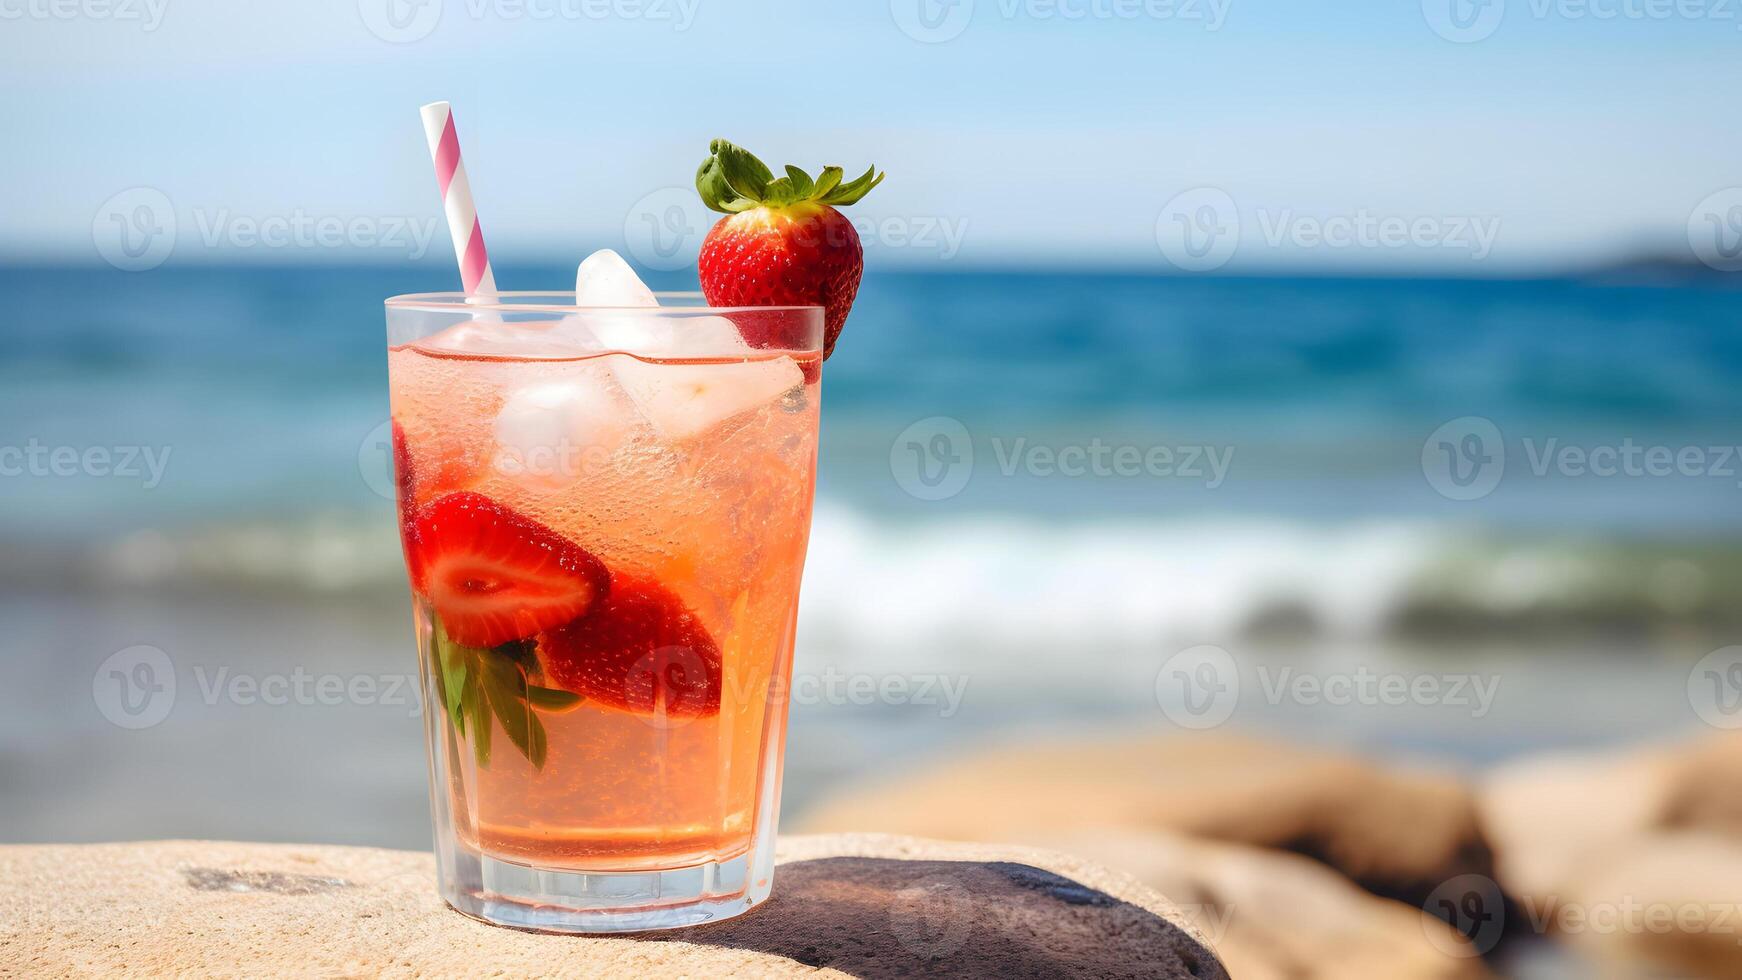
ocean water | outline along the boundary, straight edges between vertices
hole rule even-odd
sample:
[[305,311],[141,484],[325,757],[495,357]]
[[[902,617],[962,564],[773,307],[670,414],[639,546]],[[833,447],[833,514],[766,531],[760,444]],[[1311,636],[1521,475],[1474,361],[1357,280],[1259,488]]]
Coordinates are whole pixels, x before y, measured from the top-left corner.
[[[1734,620],[1742,487],[1742,371],[1742,292],[1719,288],[1625,288],[1572,281],[1256,280],[1033,273],[871,274],[827,378],[812,595],[815,629],[894,642],[956,629],[998,638],[1105,640],[1214,633],[1282,619],[1339,634],[1484,617]],[[444,273],[377,268],[162,269],[151,271],[0,269],[11,325],[0,369],[0,446],[91,447],[138,448],[137,475],[0,477],[0,539],[36,557],[28,579],[249,581],[271,589],[330,591],[396,583],[378,427],[387,418],[381,298],[451,285]],[[1450,500],[1424,472],[1424,445],[1449,419],[1489,419],[1504,443],[1502,473],[1491,494]],[[1560,465],[1559,452],[1631,445],[1699,456],[1686,472],[1601,476]],[[562,283],[567,270],[505,267],[504,283]],[[1469,466],[1462,428],[1450,451]],[[882,615],[892,594],[908,615]]]
[[[1203,643],[1225,647],[1245,667],[1335,674],[1474,672],[1501,685],[1493,709],[1380,705],[1345,711],[1248,687],[1229,725],[1475,767],[1531,751],[1624,743],[1703,730],[1688,693],[1693,663],[1742,636],[1742,459],[1742,336],[1742,291],[1705,285],[1646,288],[1588,282],[1177,278],[1047,273],[873,274],[825,374],[820,493],[800,619],[798,672],[816,683],[794,709],[786,806],[986,740],[1106,727],[1177,727],[1156,686],[1172,655]],[[136,451],[131,473],[0,474],[0,656],[12,681],[0,691],[0,840],[102,839],[178,835],[424,846],[428,836],[419,725],[409,705],[358,701],[270,706],[223,693],[223,675],[402,676],[414,669],[381,430],[387,414],[382,298],[453,287],[445,270],[177,267],[138,274],[92,269],[0,268],[8,321],[0,374],[0,448]],[[171,715],[144,731],[119,726],[101,710],[106,658],[140,643],[164,650],[179,682]],[[1700,465],[1604,476],[1566,463],[1565,449],[1666,451]],[[567,281],[566,268],[503,265],[499,281],[538,287]],[[910,685],[895,695],[828,686],[851,676]]]

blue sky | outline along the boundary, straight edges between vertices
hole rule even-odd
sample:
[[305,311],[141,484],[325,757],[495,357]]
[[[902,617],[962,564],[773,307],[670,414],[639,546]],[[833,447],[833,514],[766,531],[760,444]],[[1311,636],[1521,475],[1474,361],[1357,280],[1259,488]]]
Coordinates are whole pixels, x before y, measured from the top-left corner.
[[[0,256],[97,262],[102,209],[119,191],[153,187],[172,205],[177,229],[172,261],[452,261],[443,231],[421,252],[391,229],[440,215],[415,107],[438,97],[452,101],[492,253],[576,258],[594,246],[636,249],[632,231],[686,188],[711,136],[728,136],[774,163],[880,165],[890,178],[855,211],[891,264],[1059,264],[1170,268],[1164,227],[1181,193],[1212,187],[1239,214],[1239,244],[1225,268],[1379,268],[1503,274],[1603,259],[1642,248],[1686,248],[1690,220],[1713,193],[1742,185],[1742,131],[1733,122],[1742,73],[1742,4],[1708,0],[1690,17],[1654,0],[1494,0],[1465,10],[1475,28],[1452,40],[1434,31],[1452,0],[720,0],[423,0],[389,21],[386,0],[233,4],[227,0],[0,0],[0,117],[12,139],[0,160]],[[359,223],[373,238],[264,248],[236,227],[275,219]],[[1324,233],[1364,222],[1427,229],[1406,244],[1326,243]]]

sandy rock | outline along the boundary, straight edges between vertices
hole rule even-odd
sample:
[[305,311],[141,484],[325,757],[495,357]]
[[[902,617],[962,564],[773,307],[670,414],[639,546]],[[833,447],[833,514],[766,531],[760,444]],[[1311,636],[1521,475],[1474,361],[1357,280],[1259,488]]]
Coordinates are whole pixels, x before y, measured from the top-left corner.
[[903,776],[887,785],[858,787],[799,815],[798,826],[809,831],[873,830],[959,840],[1030,840],[1054,834],[1093,831],[1161,831],[1287,850],[1324,861],[1376,894],[1419,905],[1445,880],[1464,874],[1492,874],[1491,856],[1479,828],[1473,794],[1456,777],[1396,771],[1354,758],[1280,744],[1220,736],[1170,737],[1003,747]]
[[1159,834],[1099,833],[1055,838],[1046,845],[1100,861],[1117,861],[1119,867],[1167,895],[1210,940],[1232,976],[1247,980],[1469,980],[1489,976],[1475,948],[1450,926],[1412,906],[1371,895],[1317,861],[1286,853]]
[[1490,774],[1479,790],[1482,819],[1494,844],[1499,882],[1514,899],[1513,926],[1552,936],[1587,953],[1595,964],[1644,964],[1690,976],[1742,978],[1742,734],[1727,733],[1680,746],[1659,747],[1624,754],[1553,755],[1516,762]]
[[1496,852],[1495,862],[1501,883],[1511,895],[1549,895],[1586,864],[1626,851],[1631,841],[1667,831],[1707,831],[1742,841],[1742,736],[1725,734],[1682,746],[1657,748],[1620,755],[1554,755],[1531,758],[1497,769],[1483,781],[1479,791],[1481,819]]
[[1670,790],[1670,772],[1654,757],[1600,758],[1549,756],[1513,763],[1494,771],[1482,783],[1479,799],[1484,828],[1493,844],[1498,879],[1510,894],[1525,896],[1549,894],[1576,871],[1581,862],[1649,831],[1659,821],[1664,801]]
[[1206,942],[1168,901],[1134,880],[1075,858],[1021,847],[963,845],[867,835],[782,839],[774,898],[742,918],[698,929],[620,937],[568,937],[533,934],[483,925],[449,910],[435,895],[431,855],[361,848],[200,842],[0,847],[0,976],[474,977],[479,976],[933,976],[1226,978]]
[[1705,830],[1742,840],[1742,732],[1709,738],[1676,753],[1670,767],[1674,773],[1660,816],[1662,827],[1678,830]]
[[1594,963],[1612,970],[1626,963],[1641,975],[1673,971],[1674,975],[1710,978],[1742,978],[1742,841],[1709,833],[1670,833],[1641,839],[1623,851],[1579,870],[1552,896],[1535,896],[1523,903],[1539,928],[1572,945]]

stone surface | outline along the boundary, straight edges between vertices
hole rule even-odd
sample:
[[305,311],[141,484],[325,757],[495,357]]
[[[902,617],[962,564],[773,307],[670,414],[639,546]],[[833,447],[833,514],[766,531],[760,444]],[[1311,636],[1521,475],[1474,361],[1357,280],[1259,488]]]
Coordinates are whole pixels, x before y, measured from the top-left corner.
[[1588,864],[1622,853],[1641,838],[1672,831],[1705,831],[1742,841],[1742,734],[1725,734],[1686,744],[1620,754],[1551,755],[1527,759],[1497,769],[1484,780],[1479,792],[1482,821],[1496,852],[1495,862],[1500,881],[1509,893],[1520,896],[1547,895]]
[[1475,949],[1456,930],[1413,906],[1373,896],[1317,861],[1286,853],[1159,834],[1097,833],[1054,838],[1048,845],[1098,861],[1112,863],[1167,895],[1212,943],[1232,976],[1245,980],[1473,980],[1489,975]]
[[1666,829],[1710,831],[1742,841],[1742,733],[1728,733],[1691,744],[1678,751],[1668,753],[1669,760],[1666,764],[1672,773],[1660,817],[1661,826]]
[[1718,834],[1677,832],[1649,836],[1606,858],[1577,870],[1553,896],[1535,898],[1528,908],[1544,929],[1586,955],[1588,961],[1615,972],[1622,963],[1632,966],[1639,975],[1672,975],[1712,978],[1742,978],[1742,842]]
[[857,787],[800,815],[798,826],[809,831],[880,831],[961,840],[1030,840],[1061,832],[1159,831],[1287,850],[1323,861],[1376,894],[1419,905],[1445,880],[1464,874],[1493,875],[1491,855],[1480,830],[1473,792],[1450,775],[1393,771],[1362,760],[1275,743],[1205,735],[1002,747],[907,775],[887,785]]
[[1516,762],[1491,773],[1480,789],[1481,814],[1495,849],[1498,880],[1514,901],[1512,926],[1548,935],[1587,953],[1593,963],[1631,962],[1682,975],[1742,978],[1742,734],[1725,733],[1688,743],[1620,754],[1551,755]]
[[491,927],[451,912],[435,895],[432,858],[428,854],[341,847],[195,842],[0,847],[0,976],[197,976],[448,977],[507,976],[843,976],[1156,977],[1209,980],[1228,976],[1202,937],[1167,900],[1135,880],[1069,856],[1022,847],[965,845],[872,835],[783,838],[773,899],[739,919],[696,929],[622,937],[563,937]]

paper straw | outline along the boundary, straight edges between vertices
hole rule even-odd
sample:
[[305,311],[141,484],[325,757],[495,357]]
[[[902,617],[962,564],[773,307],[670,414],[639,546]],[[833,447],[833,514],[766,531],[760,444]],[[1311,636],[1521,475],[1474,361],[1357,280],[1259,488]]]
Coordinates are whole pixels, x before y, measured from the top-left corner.
[[422,106],[420,112],[444,204],[445,213],[459,266],[465,292],[470,295],[493,294],[497,292],[461,153],[449,102],[441,101]]

